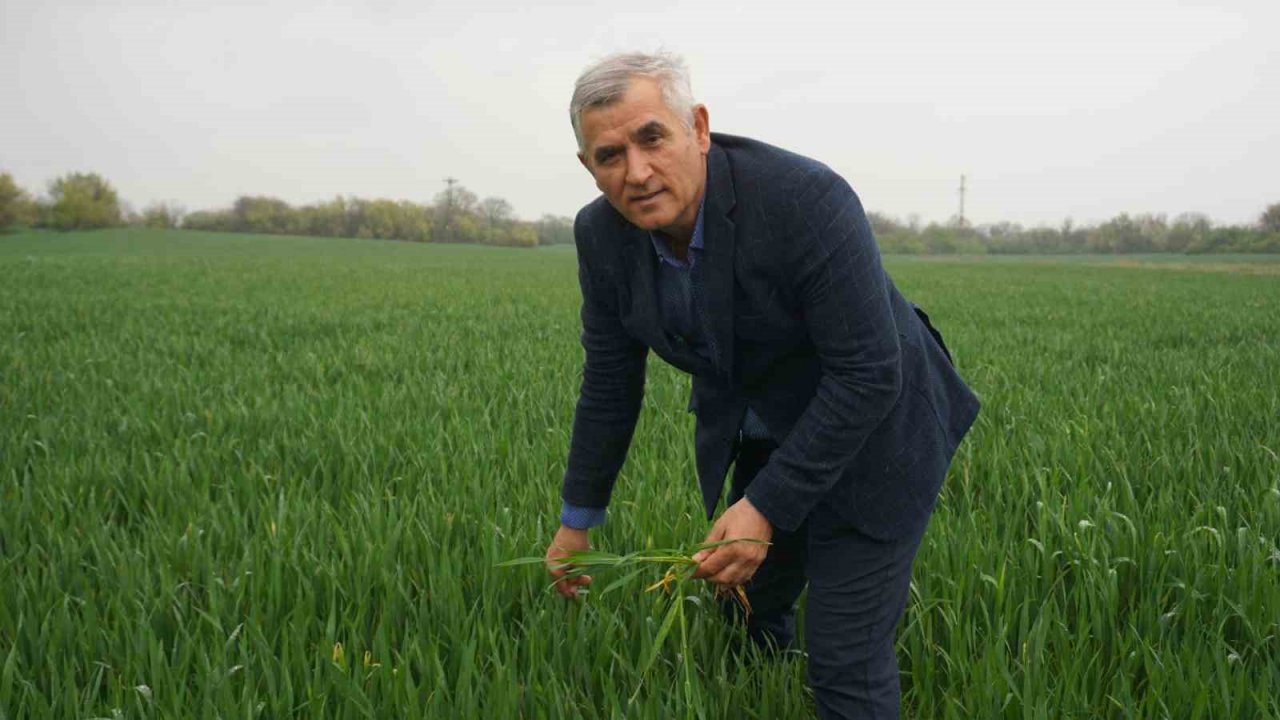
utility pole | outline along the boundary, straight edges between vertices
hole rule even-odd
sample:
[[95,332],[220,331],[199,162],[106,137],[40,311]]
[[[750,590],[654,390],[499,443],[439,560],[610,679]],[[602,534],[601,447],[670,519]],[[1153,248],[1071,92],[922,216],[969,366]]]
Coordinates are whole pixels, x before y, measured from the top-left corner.
[[447,186],[444,208],[443,228],[445,242],[451,242],[453,239],[452,221],[455,208],[455,202],[454,187],[459,181],[455,178],[451,176],[443,179]]
[[960,181],[960,184],[958,192],[959,196],[959,205],[958,224],[962,229],[966,224],[965,213],[966,181],[966,177],[962,173]]

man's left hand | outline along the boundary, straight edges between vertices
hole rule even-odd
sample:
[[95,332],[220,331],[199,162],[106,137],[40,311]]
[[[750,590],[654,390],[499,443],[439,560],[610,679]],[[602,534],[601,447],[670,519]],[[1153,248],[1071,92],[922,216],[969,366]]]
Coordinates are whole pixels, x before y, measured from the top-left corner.
[[[699,551],[692,558],[700,563],[693,577],[708,580],[722,587],[730,588],[745,584],[752,578],[767,554],[769,546],[761,543],[735,542]],[[712,527],[704,542],[709,543],[732,539],[748,539],[770,542],[773,532],[772,525],[751,503],[747,498],[743,497],[726,510]]]

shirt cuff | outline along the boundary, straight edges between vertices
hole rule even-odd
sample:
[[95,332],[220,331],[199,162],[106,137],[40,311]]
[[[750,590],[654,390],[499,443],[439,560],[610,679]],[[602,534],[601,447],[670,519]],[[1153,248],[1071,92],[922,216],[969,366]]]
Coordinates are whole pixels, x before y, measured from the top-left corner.
[[766,477],[763,469],[748,486],[744,494],[751,503],[770,523],[774,528],[790,532],[797,530],[807,517],[807,512],[799,512],[794,496],[778,483],[769,483],[773,478]]
[[560,520],[563,525],[576,529],[588,529],[601,525],[605,522],[607,512],[605,508],[597,508],[574,505],[566,501],[563,502]]

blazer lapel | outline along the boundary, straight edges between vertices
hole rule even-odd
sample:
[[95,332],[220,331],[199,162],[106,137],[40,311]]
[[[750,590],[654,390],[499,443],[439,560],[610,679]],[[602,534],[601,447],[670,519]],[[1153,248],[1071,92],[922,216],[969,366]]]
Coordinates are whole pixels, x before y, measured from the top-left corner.
[[624,251],[624,264],[629,269],[630,303],[630,313],[638,339],[657,351],[665,355],[670,349],[665,333],[662,329],[657,305],[655,257],[647,233],[627,223]]
[[708,156],[707,181],[703,219],[704,247],[699,259],[704,297],[704,330],[711,340],[710,344],[716,370],[727,379],[733,379],[734,339],[733,331],[735,238],[734,223],[728,216],[737,201],[727,160],[723,150],[712,143]]

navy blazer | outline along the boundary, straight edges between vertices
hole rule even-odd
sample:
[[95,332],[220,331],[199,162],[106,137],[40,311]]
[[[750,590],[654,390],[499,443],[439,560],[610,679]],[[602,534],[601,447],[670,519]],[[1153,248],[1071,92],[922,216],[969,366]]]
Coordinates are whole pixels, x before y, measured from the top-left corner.
[[777,529],[795,530],[819,502],[828,503],[859,530],[884,540],[902,536],[926,523],[954,451],[978,413],[978,401],[953,368],[942,339],[923,314],[900,294],[882,267],[872,232],[856,194],[840,176],[819,162],[749,139],[714,133],[707,163],[703,251],[700,257],[704,310],[709,321],[711,359],[706,360],[661,329],[654,283],[657,259],[647,232],[627,222],[602,196],[583,208],[575,220],[585,360],[562,495],[572,505],[605,508],[630,444],[641,405],[648,350],[693,375],[690,409],[696,413],[695,449],[697,470],[708,519],[715,511],[748,401],[780,445],[745,494]]

